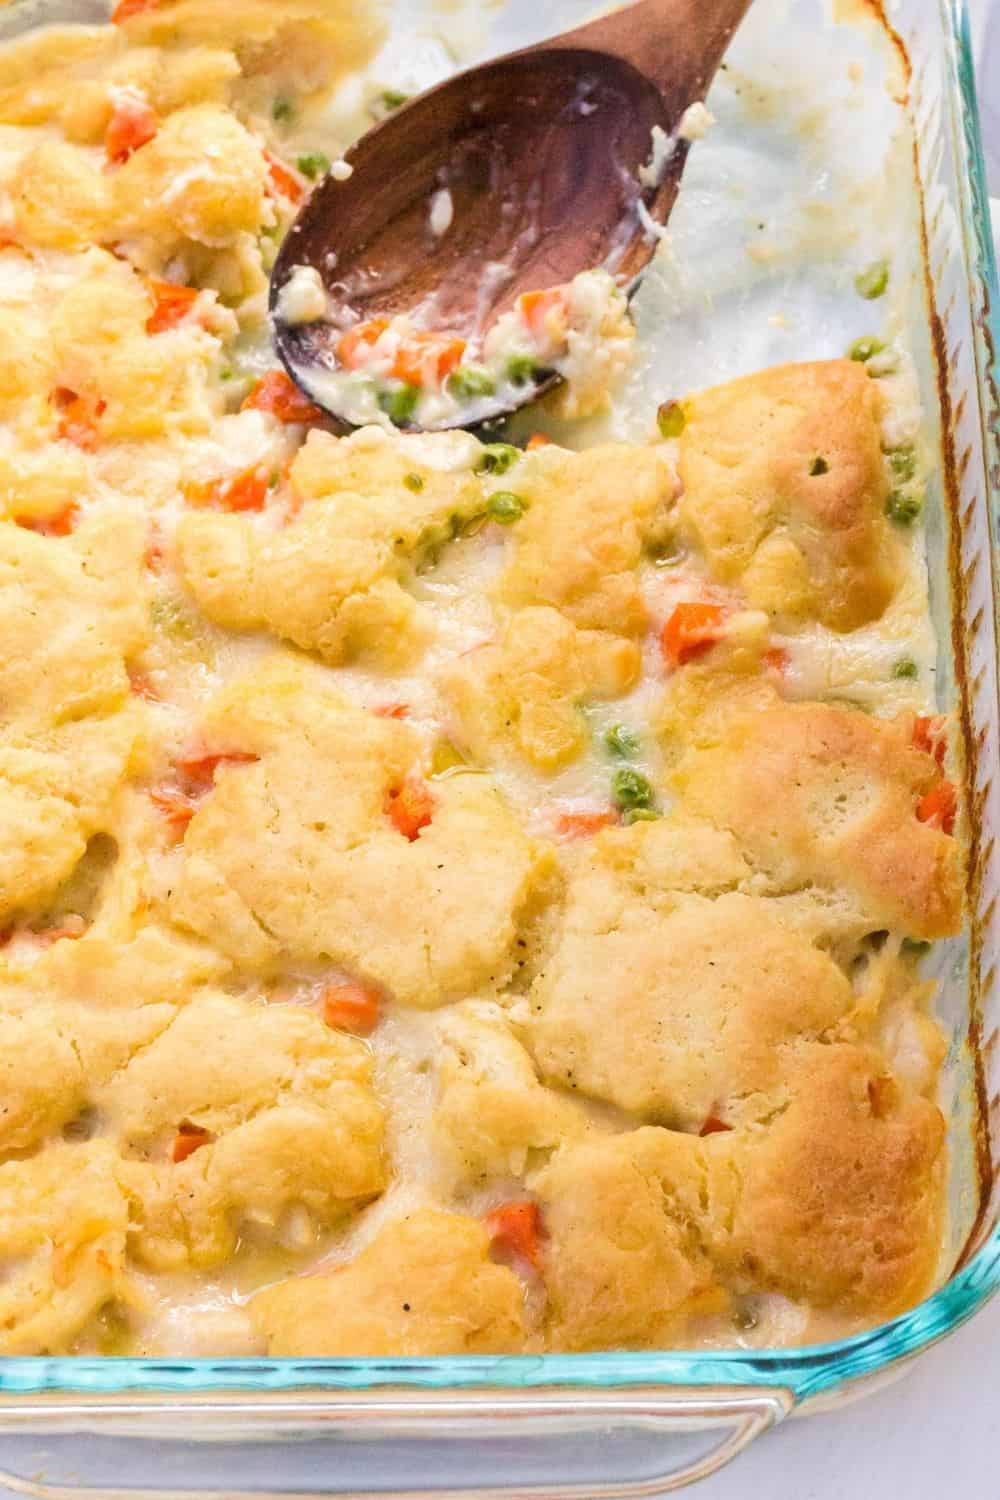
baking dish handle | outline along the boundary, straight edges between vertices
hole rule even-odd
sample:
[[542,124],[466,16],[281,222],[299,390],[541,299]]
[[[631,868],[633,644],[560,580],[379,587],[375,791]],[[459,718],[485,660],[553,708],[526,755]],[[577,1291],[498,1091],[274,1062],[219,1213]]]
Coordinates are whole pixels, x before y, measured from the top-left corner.
[[372,1500],[652,1500],[714,1473],[785,1416],[794,1404],[791,1391],[772,1388],[634,1388],[592,1391],[552,1387],[518,1393],[487,1389],[433,1392],[386,1391],[157,1396],[147,1393],[109,1400],[46,1395],[0,1399],[1,1481],[14,1494],[42,1500],[319,1500],[330,1495]]

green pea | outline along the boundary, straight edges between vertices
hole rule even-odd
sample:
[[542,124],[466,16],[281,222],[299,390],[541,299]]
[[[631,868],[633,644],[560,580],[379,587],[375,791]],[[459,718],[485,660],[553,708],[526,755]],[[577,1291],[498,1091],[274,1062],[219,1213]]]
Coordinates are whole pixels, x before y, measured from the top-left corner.
[[657,821],[660,815],[654,808],[633,807],[623,811],[623,822],[627,827],[639,822],[646,822]]
[[896,524],[905,527],[910,526],[920,516],[922,509],[922,502],[919,496],[903,490],[893,490],[885,504],[885,515]]
[[447,391],[458,400],[470,400],[494,394],[496,387],[495,380],[488,370],[481,366],[470,364],[461,366],[452,373],[447,382]]
[[539,365],[533,357],[526,355],[515,355],[509,359],[505,370],[507,381],[516,386],[523,386],[536,381],[539,373]]
[[624,724],[617,724],[607,730],[604,737],[605,746],[612,755],[625,759],[633,758],[639,754],[641,747],[641,742],[636,732]]
[[398,108],[407,103],[411,96],[404,92],[393,89],[384,89],[381,94],[382,102],[387,109],[393,110]]
[[850,359],[860,362],[866,362],[885,350],[886,346],[883,341],[872,335],[866,335],[860,337],[853,342],[848,349],[848,355]]
[[873,300],[882,296],[886,291],[889,280],[889,266],[887,260],[877,260],[856,275],[855,280],[855,286],[859,295],[868,300]]
[[406,488],[415,493],[418,493],[424,489],[425,482],[422,476],[414,472],[405,474],[403,482]]
[[829,463],[821,456],[817,456],[813,461],[810,468],[810,477],[816,477],[824,475],[829,472]]
[[395,425],[401,425],[409,421],[417,406],[421,393],[418,387],[406,383],[393,387],[386,387],[379,391],[377,398],[378,406],[390,419]]
[[892,670],[892,678],[899,680],[915,679],[918,675],[918,668],[916,662],[910,658],[901,658],[894,666]]
[[521,450],[513,445],[505,443],[484,444],[476,469],[477,473],[500,475],[506,473],[522,456]]
[[648,778],[639,771],[631,767],[623,767],[613,773],[611,784],[614,801],[621,809],[651,809],[654,801],[654,792]]
[[272,107],[272,118],[277,122],[286,122],[292,119],[294,113],[294,109],[291,101],[287,98],[283,96],[278,96],[274,101]]
[[932,946],[930,942],[925,940],[917,940],[909,938],[904,938],[901,946],[903,952],[915,956],[920,956],[927,953]]
[[320,150],[302,154],[297,159],[297,165],[300,172],[310,180],[315,180],[324,175],[329,171],[331,164],[330,157]]
[[916,453],[912,446],[892,450],[888,455],[889,465],[894,476],[902,482],[907,482],[915,476],[917,464]]
[[525,501],[515,493],[508,491],[496,491],[489,499],[486,507],[487,513],[491,519],[502,525],[510,525],[517,521],[524,513],[527,507]]
[[682,404],[674,400],[663,402],[657,409],[657,425],[661,436],[666,439],[676,438],[682,434],[686,424],[686,415]]

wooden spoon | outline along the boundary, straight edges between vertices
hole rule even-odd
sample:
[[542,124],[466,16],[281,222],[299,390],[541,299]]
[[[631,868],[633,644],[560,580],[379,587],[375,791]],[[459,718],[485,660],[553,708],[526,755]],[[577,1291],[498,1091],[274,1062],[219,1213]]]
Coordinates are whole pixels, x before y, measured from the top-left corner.
[[[332,348],[344,330],[359,320],[409,313],[421,327],[477,340],[522,293],[566,282],[582,271],[604,266],[631,295],[657,245],[649,220],[665,224],[676,197],[688,145],[678,139],[658,182],[643,188],[637,173],[650,160],[653,126],[672,136],[689,104],[702,98],[751,0],[642,0],[596,21],[453,77],[406,104],[364,135],[345,156],[354,171],[346,182],[328,176],[310,196],[283,242],[271,275],[270,306],[278,352],[292,377],[312,399],[338,417],[336,384],[322,377],[337,365]],[[329,321],[290,323],[279,312],[280,291],[298,265],[316,269],[330,297]],[[442,187],[450,191],[454,215],[448,232],[435,236],[429,225],[429,201]],[[499,416],[539,395],[560,377],[550,374],[510,401],[477,411],[476,421]],[[464,426],[462,412],[428,426]]]

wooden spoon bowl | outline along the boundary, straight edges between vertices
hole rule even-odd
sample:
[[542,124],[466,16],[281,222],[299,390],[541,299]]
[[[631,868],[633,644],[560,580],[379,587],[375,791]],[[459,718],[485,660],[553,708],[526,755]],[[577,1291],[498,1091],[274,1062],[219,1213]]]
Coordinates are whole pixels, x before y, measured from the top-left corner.
[[[425,328],[480,339],[521,293],[566,282],[582,271],[603,266],[631,293],[657,246],[650,222],[664,225],[676,196],[688,148],[677,139],[658,181],[643,187],[638,174],[650,158],[653,126],[673,136],[687,106],[702,97],[750,0],[642,0],[637,4],[578,30],[455,76],[401,108],[362,137],[345,156],[354,172],[346,182],[327,177],[311,196],[285,238],[272,272],[270,303],[278,351],[294,380],[321,406],[328,391],[317,375],[336,366],[333,347],[342,330],[358,320],[409,313]],[[290,325],[278,312],[280,291],[296,266],[314,266],[331,297],[331,321]],[[452,194],[453,222],[443,235],[432,232],[429,210],[433,195],[445,188]],[[513,409],[500,403],[477,420]],[[535,399],[541,387],[527,386],[523,400]]]

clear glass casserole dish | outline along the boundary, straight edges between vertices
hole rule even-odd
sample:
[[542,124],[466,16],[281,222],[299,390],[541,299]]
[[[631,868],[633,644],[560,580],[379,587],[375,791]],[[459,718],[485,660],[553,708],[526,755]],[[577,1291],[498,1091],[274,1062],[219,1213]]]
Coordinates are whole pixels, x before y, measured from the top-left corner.
[[[310,1496],[319,1494],[584,1497],[660,1495],[706,1475],[783,1417],[865,1393],[968,1318],[1000,1285],[1000,1198],[994,1186],[1000,1103],[1000,1004],[996,972],[1000,943],[1000,701],[997,670],[1000,451],[994,330],[997,285],[981,154],[967,18],[958,0],[893,0],[890,17],[913,67],[909,84],[922,212],[913,237],[932,307],[917,308],[915,351],[926,411],[940,411],[942,461],[928,496],[931,599],[940,645],[937,679],[940,702],[960,704],[964,725],[972,835],[969,933],[937,955],[941,1016],[951,1035],[948,1099],[954,1159],[952,1276],[932,1297],[892,1323],[835,1343],[788,1349],[417,1360],[275,1360],[0,1359],[0,1480],[17,1493],[60,1496]],[[102,18],[106,8],[22,0],[0,22],[0,38],[45,21]],[[547,32],[566,22],[571,6],[548,6],[528,23]],[[789,10],[811,13],[818,7],[805,0]]]

